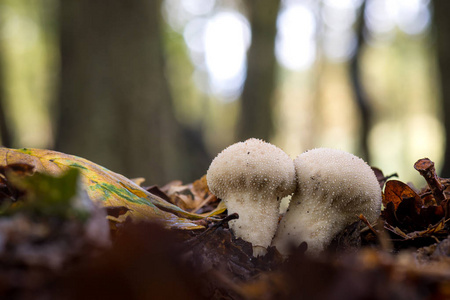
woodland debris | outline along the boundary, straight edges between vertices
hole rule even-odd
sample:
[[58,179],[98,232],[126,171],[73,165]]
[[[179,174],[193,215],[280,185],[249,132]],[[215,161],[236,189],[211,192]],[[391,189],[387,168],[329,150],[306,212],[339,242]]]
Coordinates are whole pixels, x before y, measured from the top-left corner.
[[[205,217],[216,210],[223,212],[223,203],[212,197],[203,180],[163,191],[158,197],[113,174],[105,175],[103,169],[92,166],[83,160],[63,160],[67,164],[81,163],[75,169],[84,170],[83,178],[90,180],[88,187],[101,194],[90,194],[79,188],[74,173],[62,177],[48,178],[36,171],[44,169],[41,161],[54,170],[58,170],[54,163],[65,156],[55,156],[54,152],[35,152],[42,156],[38,159],[24,150],[16,158],[14,150],[7,153],[13,163],[0,166],[0,286],[0,299],[146,299],[367,299],[450,299],[450,234],[446,208],[448,200],[437,201],[431,187],[418,191],[397,180],[387,180],[383,198],[385,209],[377,222],[370,222],[362,215],[359,219],[369,227],[363,229],[360,221],[349,225],[335,235],[325,254],[314,257],[305,255],[308,245],[304,242],[292,251],[293,255],[285,261],[274,247],[269,247],[266,256],[254,258],[251,244],[234,236],[227,224],[235,215],[220,220],[216,215]],[[204,229],[186,230],[186,221],[182,219],[178,229],[163,227],[161,222],[136,222],[136,213],[143,207],[151,207],[144,203],[151,203],[186,216],[195,216],[198,220],[188,220],[194,225],[201,223]],[[168,204],[174,194],[191,195],[187,198],[192,211],[206,213],[200,217]],[[107,208],[95,206],[90,195],[107,195]],[[450,179],[437,178],[444,187],[450,186]],[[29,164],[19,164],[21,158],[26,158]],[[387,178],[381,174],[378,179],[382,182]],[[152,210],[149,216],[160,211]],[[121,180],[123,185],[113,185]],[[448,199],[448,189],[444,193]]]
[[424,158],[419,160],[414,164],[414,168],[424,177],[428,185],[432,192],[437,204],[440,205],[446,198],[444,193],[445,187],[441,182],[439,178],[436,173],[435,167],[434,166],[434,162],[427,158]]

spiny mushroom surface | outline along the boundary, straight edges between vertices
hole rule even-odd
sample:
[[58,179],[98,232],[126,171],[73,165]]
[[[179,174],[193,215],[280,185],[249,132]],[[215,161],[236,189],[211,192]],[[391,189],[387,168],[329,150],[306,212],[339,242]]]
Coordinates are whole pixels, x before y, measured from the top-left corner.
[[295,171],[293,160],[283,151],[277,147],[261,140],[252,138],[232,145],[222,151],[212,162],[207,172],[207,182],[210,190],[225,202],[229,214],[238,213],[239,219],[228,222],[235,236],[252,243],[254,256],[264,255],[268,246],[270,245],[278,224],[280,201],[282,197],[292,194],[295,188]]
[[287,212],[280,223],[273,242],[279,252],[285,256],[289,255],[291,249],[298,246],[302,242],[307,242],[308,246],[307,253],[318,254],[328,246],[336,234],[352,223],[358,220],[358,216],[362,214],[371,222],[376,221],[380,214],[381,206],[381,190],[374,172],[362,159],[346,152],[334,149],[318,148],[306,152],[298,156],[294,161],[297,177],[297,188],[293,195]]

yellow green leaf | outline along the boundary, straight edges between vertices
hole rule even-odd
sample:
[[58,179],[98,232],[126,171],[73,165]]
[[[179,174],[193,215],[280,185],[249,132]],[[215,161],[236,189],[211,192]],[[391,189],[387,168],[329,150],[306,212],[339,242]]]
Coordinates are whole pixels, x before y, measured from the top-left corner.
[[36,172],[55,176],[59,176],[69,169],[78,169],[80,173],[83,185],[89,196],[95,202],[100,203],[106,207],[114,207],[123,206],[129,209],[126,214],[118,217],[115,221],[122,222],[129,216],[132,220],[159,220],[163,222],[166,227],[185,229],[197,229],[202,227],[190,221],[204,218],[204,216],[190,213],[183,210],[146,191],[129,179],[92,162],[83,158],[54,151],[49,150],[25,148],[21,149],[16,149],[0,148],[0,166],[5,166],[17,163],[25,163],[33,166]]
[[205,217],[211,217],[215,216],[224,212],[227,208],[224,202],[222,200],[218,205],[213,211],[202,214],[201,215]]

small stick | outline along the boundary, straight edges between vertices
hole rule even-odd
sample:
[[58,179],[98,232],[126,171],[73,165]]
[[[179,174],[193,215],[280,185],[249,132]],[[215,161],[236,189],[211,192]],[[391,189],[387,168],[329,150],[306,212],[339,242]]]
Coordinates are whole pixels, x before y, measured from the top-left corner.
[[[359,217],[360,220],[367,225],[370,230],[374,233],[380,243],[381,248],[386,251],[391,251],[393,248],[392,244],[386,232],[387,231],[381,230],[379,231],[374,228],[363,214],[360,214]],[[383,228],[383,225],[381,224],[381,220],[379,220],[379,227]]]
[[445,186],[441,182],[439,178],[436,173],[435,167],[434,166],[434,162],[427,158],[424,158],[419,160],[414,164],[414,168],[424,177],[435,199],[437,204],[440,205],[443,200],[444,202],[445,198],[444,192]]
[[218,227],[223,226],[223,224],[227,223],[232,220],[238,219],[239,217],[240,216],[236,213],[233,213],[229,215],[217,223],[212,226],[214,227]]
[[383,180],[386,181],[388,181],[386,180],[394,177],[398,177],[396,178],[400,177],[398,175],[398,173],[394,173],[386,176],[384,176]]
[[232,214],[225,217],[225,218],[214,224],[203,232],[197,236],[194,237],[186,241],[186,243],[191,244],[191,243],[194,244],[199,242],[203,237],[207,236],[210,232],[214,231],[218,228],[222,226],[232,220],[240,218],[238,217],[240,216],[236,213],[234,213]]
[[360,220],[365,223],[370,230],[377,236],[378,236],[378,233],[373,227],[367,219],[363,214],[360,214],[359,217]]

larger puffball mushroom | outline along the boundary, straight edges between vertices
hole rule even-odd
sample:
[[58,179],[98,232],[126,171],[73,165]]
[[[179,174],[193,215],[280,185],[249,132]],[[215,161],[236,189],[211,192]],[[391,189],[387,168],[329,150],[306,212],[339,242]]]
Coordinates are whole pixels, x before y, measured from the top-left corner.
[[210,191],[225,202],[229,214],[238,213],[239,219],[228,222],[235,236],[252,243],[254,256],[264,255],[268,246],[270,245],[278,225],[280,201],[282,197],[292,194],[295,188],[295,171],[293,160],[283,151],[277,147],[261,140],[252,138],[232,145],[222,151],[212,162],[207,172],[207,181]]
[[292,197],[288,210],[281,222],[273,242],[279,252],[285,256],[289,255],[292,246],[296,246],[305,241],[308,245],[308,253],[317,254],[324,250],[331,242],[335,235],[352,223],[358,220],[358,216],[362,214],[371,222],[376,221],[380,214],[382,197],[380,186],[373,171],[362,159],[343,151],[324,148],[318,148],[306,152],[298,156],[294,161],[297,177],[297,189]]

